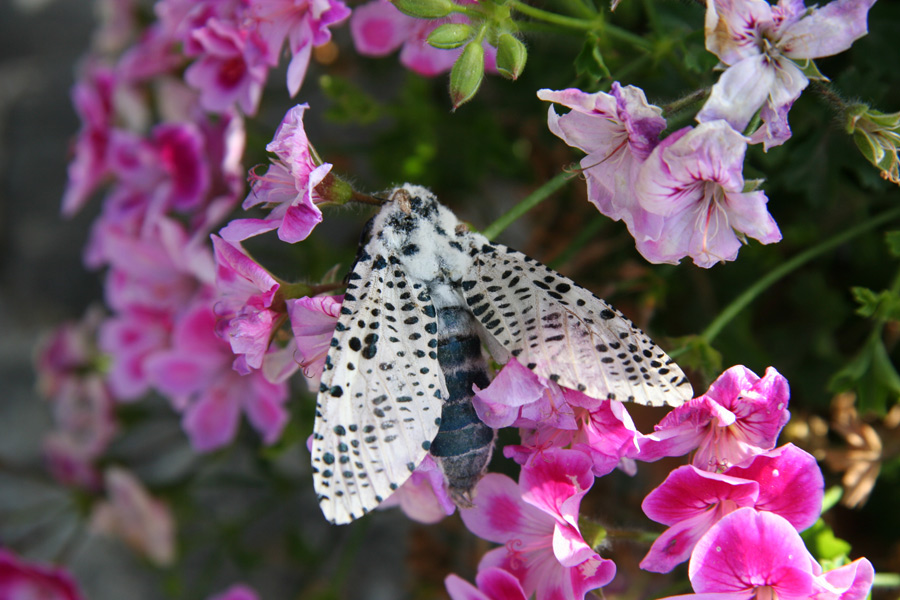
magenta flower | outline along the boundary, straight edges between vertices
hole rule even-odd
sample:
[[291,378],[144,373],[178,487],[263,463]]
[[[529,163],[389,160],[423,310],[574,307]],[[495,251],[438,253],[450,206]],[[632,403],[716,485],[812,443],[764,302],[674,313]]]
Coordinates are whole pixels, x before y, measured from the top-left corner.
[[640,451],[636,458],[647,461],[657,460],[663,456],[679,456],[697,448],[692,464],[703,470],[720,471],[749,462],[754,456],[773,448],[778,435],[789,419],[790,414],[787,409],[789,389],[787,380],[772,367],[768,368],[762,379],[744,366],[734,366],[727,370],[713,383],[705,394],[686,403],[670,412],[655,428],[654,433],[638,438]]
[[[357,51],[364,56],[381,57],[400,49],[400,61],[404,66],[421,75],[431,77],[450,71],[463,49],[448,50],[435,48],[427,43],[427,37],[438,26],[447,23],[469,23],[469,18],[457,13],[443,19],[419,19],[402,14],[389,0],[373,0],[354,9],[350,19],[350,31]],[[485,43],[485,69],[491,72],[496,72],[496,49]]]
[[643,90],[633,86],[620,86],[618,82],[613,82],[610,95],[602,92],[587,94],[577,89],[569,89],[561,91],[539,90],[538,97],[543,100],[558,103],[571,109],[567,114],[559,116],[551,105],[548,118],[549,129],[569,145],[581,149],[587,154],[580,163],[587,180],[588,198],[600,212],[614,220],[623,220],[634,237],[647,237],[657,240],[662,224],[662,218],[644,210],[635,197],[633,186],[640,166],[659,142],[659,136],[666,126],[661,109],[648,103]]
[[138,400],[146,394],[150,387],[150,383],[145,367],[145,362],[149,356],[167,347],[172,326],[171,317],[166,313],[138,308],[122,312],[106,320],[101,326],[98,341],[100,347],[109,357],[110,363],[106,377],[110,390],[117,400],[126,402]]
[[0,598],[7,600],[82,600],[83,597],[79,591],[75,582],[67,572],[61,569],[28,563],[23,561],[7,550],[0,548]]
[[81,120],[82,124],[73,148],[73,157],[68,168],[68,179],[62,202],[62,215],[71,216],[78,212],[108,174],[107,154],[114,115],[113,97],[116,85],[116,79],[111,69],[97,65],[90,65],[83,77],[78,80],[72,90],[72,101]]
[[287,41],[292,57],[287,70],[287,86],[291,96],[296,95],[303,82],[309,64],[312,48],[326,44],[331,38],[329,27],[342,21],[350,15],[350,10],[341,0],[255,0],[250,9],[252,15],[258,22],[258,31],[269,50],[269,64],[276,67],[283,43]]
[[257,371],[242,377],[231,368],[234,357],[227,343],[215,334],[216,319],[210,302],[200,299],[187,309],[175,324],[170,348],[156,353],[147,359],[145,366],[150,380],[157,389],[170,397],[176,409],[183,411],[182,425],[197,451],[210,451],[228,444],[236,435],[241,411],[245,413],[255,429],[261,433],[266,444],[271,444],[277,441],[288,418],[284,404],[287,399],[287,385],[270,383]]
[[303,369],[304,375],[317,381],[321,375],[340,312],[343,296],[322,296],[291,299],[286,302],[296,345],[296,360]]
[[445,579],[445,587],[452,600],[528,600],[519,582],[513,575],[501,569],[492,567],[479,571],[476,577],[477,588],[455,574],[448,575]]
[[251,587],[241,584],[237,584],[232,586],[227,590],[222,593],[209,598],[208,600],[260,600],[258,595]]
[[38,342],[35,354],[34,366],[38,377],[38,387],[42,395],[51,400],[61,394],[65,394],[70,385],[75,384],[87,374],[96,371],[99,354],[97,346],[97,331],[104,318],[103,310],[96,306],[87,309],[81,320],[62,323]]
[[789,522],[777,514],[742,508],[724,517],[699,541],[691,556],[689,575],[695,593],[671,598],[704,600],[779,599],[864,600],[871,586],[874,573],[870,564],[865,558],[822,575],[821,568],[806,549],[798,533]]
[[109,467],[104,474],[105,489],[108,499],[95,505],[90,520],[91,531],[113,537],[118,537],[139,554],[145,557],[158,566],[171,565],[175,557],[175,524],[173,516],[165,503],[151,496],[138,478],[127,470],[117,467]]
[[653,572],[668,572],[678,564],[688,559],[697,541],[722,517],[742,507],[751,507],[757,510],[773,512],[785,517],[799,532],[812,525],[819,517],[824,489],[823,478],[814,457],[792,445],[788,445],[756,457],[753,463],[746,468],[732,468],[722,474],[703,471],[692,466],[682,466],[671,473],[664,482],[647,496],[641,506],[650,519],[670,526],[654,543],[640,567]]
[[254,369],[260,369],[274,333],[283,321],[286,314],[284,303],[277,295],[280,285],[266,270],[245,253],[239,245],[230,243],[213,234],[212,238],[217,266],[216,271],[216,283],[218,297],[215,307],[218,318],[217,332],[231,344],[232,351],[237,357],[234,362],[234,369],[244,376]]
[[801,66],[806,60],[834,55],[848,49],[853,42],[867,33],[867,13],[876,0],[836,0],[823,7],[805,7],[802,0],[782,0],[774,7],[766,0],[714,0],[707,3],[706,24],[706,47],[728,67],[713,88],[709,98],[697,117],[700,123],[724,119],[739,131],[744,130],[757,110],[764,106],[768,132],[761,137],[767,148],[781,144],[791,135],[787,123],[787,111],[808,84],[808,79]]
[[479,565],[480,570],[496,567],[511,573],[520,581],[527,597],[536,594],[540,598],[583,599],[587,592],[609,583],[615,575],[615,563],[599,556],[582,538],[577,523],[580,501],[593,483],[590,458],[579,451],[552,449],[543,453],[540,460],[532,461],[522,469],[519,486],[506,476],[489,473],[477,484],[474,508],[459,510],[467,527],[479,537],[504,545],[487,553]]
[[254,30],[243,29],[228,21],[213,18],[206,21],[204,26],[192,32],[191,38],[199,47],[199,58],[185,71],[184,80],[200,93],[200,102],[204,109],[217,113],[225,112],[237,104],[245,114],[255,115],[268,73],[267,57],[270,51],[264,42]]
[[780,241],[781,235],[776,223],[766,209],[767,198],[762,191],[744,192],[742,169],[747,140],[722,120],[700,124],[695,129],[686,128],[672,134],[656,147],[641,167],[634,185],[639,203],[646,211],[662,217],[661,230],[644,231],[636,237],[638,251],[650,262],[676,264],[687,255],[699,266],[707,268],[721,261],[734,260],[745,237],[749,236],[765,244]]
[[155,127],[149,139],[145,140],[131,133],[119,130],[112,132],[109,149],[109,159],[110,169],[124,187],[132,193],[142,193],[147,197],[146,218],[152,221],[170,211],[188,212],[197,209],[205,199],[210,185],[209,167],[207,163],[202,132],[196,125],[189,123],[163,123]]
[[406,516],[415,521],[428,524],[436,523],[454,512],[456,507],[448,492],[446,482],[442,471],[430,454],[416,467],[407,481],[379,505],[379,510],[399,506]]
[[303,116],[308,104],[294,106],[286,114],[273,139],[267,146],[267,150],[277,156],[263,176],[251,175],[253,189],[242,205],[245,211],[260,204],[271,209],[267,217],[263,219],[241,219],[233,221],[220,231],[222,238],[233,243],[278,228],[278,238],[291,244],[303,240],[322,219],[322,214],[317,205],[325,200],[315,189],[330,172],[332,165],[325,163],[317,165],[310,150],[308,139],[303,127]]

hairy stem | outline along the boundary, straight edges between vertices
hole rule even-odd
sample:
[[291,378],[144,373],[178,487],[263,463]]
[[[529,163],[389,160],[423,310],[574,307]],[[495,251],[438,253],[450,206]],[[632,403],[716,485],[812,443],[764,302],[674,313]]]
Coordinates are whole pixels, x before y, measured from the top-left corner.
[[566,184],[569,180],[577,175],[580,171],[569,172],[563,171],[549,180],[486,228],[482,232],[489,240],[493,239],[519,218]]
[[736,298],[705,328],[700,337],[709,343],[747,306],[762,293],[783,277],[812,260],[864,233],[900,217],[900,208],[896,208],[884,212],[856,226],[835,235],[829,239],[798,254],[761,278],[743,292]]

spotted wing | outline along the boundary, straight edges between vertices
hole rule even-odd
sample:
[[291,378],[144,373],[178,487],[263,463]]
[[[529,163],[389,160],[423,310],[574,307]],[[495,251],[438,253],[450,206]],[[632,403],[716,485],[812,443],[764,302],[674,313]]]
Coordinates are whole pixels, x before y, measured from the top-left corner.
[[349,523],[375,507],[401,485],[424,458],[438,430],[446,388],[437,358],[436,315],[427,290],[420,283],[412,284],[403,271],[380,256],[372,257],[363,251],[351,275],[320,383],[312,447],[314,485],[323,513],[328,520],[338,524]]
[[596,398],[613,398],[648,405],[679,405],[692,397],[692,388],[682,371],[666,353],[619,311],[572,281],[522,253],[499,244],[488,244],[480,236],[472,242],[471,252],[474,258],[474,270],[461,284],[466,303],[484,328],[487,345],[498,361],[505,362],[510,354],[537,374]]

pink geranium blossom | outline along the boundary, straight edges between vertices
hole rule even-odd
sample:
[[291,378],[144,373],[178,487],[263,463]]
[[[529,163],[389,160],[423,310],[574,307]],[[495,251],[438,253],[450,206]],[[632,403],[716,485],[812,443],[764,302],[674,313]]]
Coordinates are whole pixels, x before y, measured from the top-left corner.
[[767,198],[762,191],[744,191],[745,183],[741,172],[748,141],[724,121],[703,122],[694,129],[685,128],[670,135],[657,146],[642,165],[634,185],[641,208],[662,218],[662,227],[636,236],[637,248],[646,259],[655,263],[677,263],[687,255],[699,266],[707,268],[719,262],[734,260],[745,237],[751,237],[765,244],[780,241],[781,234],[776,223],[766,209]]
[[774,447],[778,434],[791,416],[787,409],[789,389],[787,380],[770,366],[762,379],[744,366],[734,366],[727,370],[713,383],[705,394],[686,403],[670,412],[656,427],[654,433],[638,438],[639,451],[638,460],[655,460],[663,456],[679,456],[696,449],[692,464],[701,469],[712,471],[723,471],[732,466],[740,466],[750,461],[753,457]]
[[822,574],[821,568],[805,547],[798,533],[786,519],[774,513],[756,511],[750,508],[742,508],[724,517],[698,542],[691,556],[689,576],[695,593],[672,597],[681,600],[759,600],[772,599],[863,600],[871,588],[874,572],[868,560],[861,559],[838,569]]
[[282,46],[287,41],[292,58],[287,70],[287,86],[291,96],[296,95],[303,82],[309,64],[312,48],[326,44],[331,38],[330,26],[341,22],[350,15],[350,10],[341,0],[255,0],[251,7],[251,13],[258,22],[258,30],[269,50],[268,61],[273,66],[277,65]]
[[445,478],[442,471],[429,453],[416,468],[407,480],[393,493],[378,506],[382,509],[399,506],[406,516],[415,521],[428,524],[436,523],[454,512],[456,507],[448,492]]
[[520,582],[527,596],[535,594],[540,598],[583,599],[587,592],[609,583],[615,575],[615,563],[599,556],[582,538],[578,528],[578,511],[581,500],[593,483],[590,458],[580,451],[552,449],[522,468],[519,486],[506,476],[490,473],[483,477],[476,488],[473,508],[459,510],[468,528],[478,536],[504,545],[487,553],[480,563],[479,570],[498,567],[514,575]]
[[82,600],[82,596],[71,576],[65,570],[29,563],[21,560],[9,551],[4,549],[0,549],[0,598],[7,600]]
[[127,470],[117,467],[109,467],[104,474],[105,491],[108,499],[95,505],[90,521],[90,527],[94,532],[119,538],[140,554],[146,557],[156,565],[162,566],[171,565],[175,556],[175,524],[173,516],[165,503],[151,496],[138,478]]
[[71,216],[78,212],[108,174],[107,154],[114,116],[114,94],[117,83],[113,70],[93,63],[74,86],[72,92],[72,101],[81,120],[82,124],[73,148],[73,157],[68,168],[68,179],[62,202],[62,213],[66,216]]
[[296,348],[296,359],[306,376],[317,381],[321,375],[340,312],[343,296],[328,296],[306,297],[286,301]]
[[225,591],[209,598],[208,600],[259,600],[258,594],[251,587],[241,584],[237,584],[232,586]]
[[800,532],[815,522],[820,514],[824,488],[823,478],[814,457],[791,444],[756,457],[752,464],[745,468],[734,467],[721,474],[704,471],[692,466],[682,466],[671,473],[664,482],[647,496],[641,506],[650,519],[670,526],[654,543],[641,564],[641,568],[655,572],[667,572],[688,558],[696,542],[722,517],[744,506],[781,514]]
[[[462,48],[450,50],[435,48],[427,43],[428,36],[437,27],[446,23],[469,23],[469,19],[462,14],[453,14],[443,19],[419,19],[402,14],[389,0],[373,0],[355,8],[350,19],[350,31],[357,51],[364,56],[382,57],[400,49],[400,60],[403,65],[417,73],[430,77],[449,71],[462,52]],[[495,71],[496,50],[485,43],[485,68],[489,71]]]
[[245,413],[253,426],[261,433],[266,444],[272,444],[279,438],[289,416],[283,405],[288,398],[285,384],[272,384],[256,371],[242,377],[232,369],[233,355],[228,344],[215,334],[216,319],[211,302],[200,298],[186,310],[175,324],[170,348],[156,353],[146,361],[147,374],[156,388],[170,397],[176,409],[183,411],[182,424],[194,447],[200,451],[210,451],[228,444],[236,434],[241,412]]
[[316,188],[330,172],[332,165],[327,163],[317,164],[313,157],[303,125],[303,116],[309,105],[304,104],[293,107],[286,114],[273,139],[265,148],[277,156],[263,176],[251,175],[253,189],[242,205],[245,211],[260,204],[271,209],[265,219],[241,219],[233,221],[219,232],[223,239],[230,241],[240,241],[277,228],[280,240],[292,243],[304,240],[322,219],[322,214],[318,206],[324,199]]
[[480,571],[476,577],[477,588],[453,573],[445,578],[445,587],[452,600],[527,600],[521,585],[515,577],[502,569],[492,567]]
[[583,150],[586,154],[580,163],[588,185],[588,199],[605,215],[614,220],[623,220],[634,237],[642,236],[656,239],[662,226],[662,218],[644,210],[635,198],[633,187],[639,167],[659,142],[658,136],[667,127],[661,109],[648,103],[643,90],[633,86],[622,87],[618,82],[614,82],[610,93],[598,92],[590,95],[574,88],[560,91],[538,90],[538,98],[568,107],[571,111],[561,116],[550,105],[548,123],[550,130],[569,145]]
[[126,402],[140,399],[150,388],[145,366],[146,359],[154,353],[167,347],[172,326],[171,316],[167,313],[137,308],[132,310],[124,311],[106,320],[101,327],[99,335],[99,346],[109,355],[110,363],[106,379],[113,394],[117,400]]
[[774,7],[766,0],[711,0],[707,2],[706,23],[706,47],[728,67],[714,87],[709,98],[697,117],[699,123],[725,119],[737,130],[744,130],[757,110],[763,107],[767,134],[760,137],[768,148],[782,143],[791,135],[787,123],[787,111],[810,81],[802,69],[807,60],[833,55],[847,50],[853,42],[867,33],[867,13],[876,0],[835,0],[822,7],[805,7],[802,0],[780,0]]
[[272,337],[277,328],[287,317],[283,299],[278,296],[280,285],[269,272],[257,263],[238,245],[227,242],[213,234],[212,238],[216,261],[216,285],[218,292],[216,312],[219,318],[217,332],[231,344],[232,352],[237,355],[233,368],[243,375],[261,367]]
[[184,80],[200,92],[200,104],[208,111],[218,113],[225,112],[236,104],[245,114],[255,115],[269,69],[266,59],[270,51],[255,30],[242,28],[229,21],[213,18],[191,33],[191,38],[199,48],[199,58],[185,71]]

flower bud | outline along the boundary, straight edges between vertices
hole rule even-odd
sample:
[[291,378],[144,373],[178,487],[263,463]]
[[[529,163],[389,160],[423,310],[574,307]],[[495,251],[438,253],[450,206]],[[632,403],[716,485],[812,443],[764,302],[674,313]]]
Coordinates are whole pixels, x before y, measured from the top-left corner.
[[436,48],[443,49],[454,49],[463,45],[473,37],[474,30],[471,25],[463,23],[446,23],[436,28],[427,36],[427,43]]
[[846,129],[853,137],[856,144],[865,158],[881,171],[881,176],[895,184],[900,184],[900,157],[897,152],[900,147],[900,112],[894,113],[882,113],[863,104],[857,104],[847,109]]
[[392,0],[392,2],[398,10],[407,15],[413,17],[430,19],[446,17],[454,10],[455,4],[450,0]]
[[499,73],[505,77],[512,80],[516,80],[524,68],[527,58],[527,51],[523,43],[512,35],[508,33],[505,33],[500,36],[497,48],[496,66]]
[[450,94],[454,110],[474,96],[480,86],[484,73],[484,49],[480,41],[471,41],[465,47],[461,55],[453,65],[450,76]]

